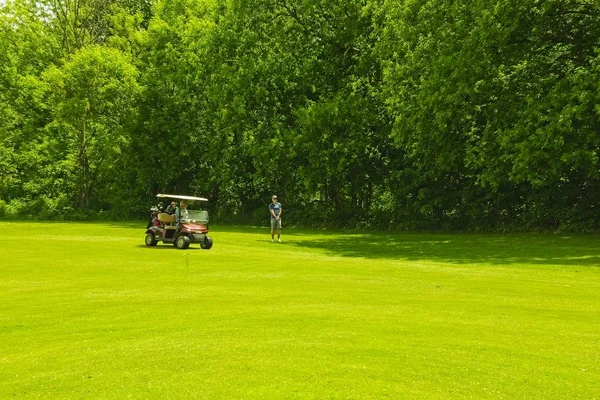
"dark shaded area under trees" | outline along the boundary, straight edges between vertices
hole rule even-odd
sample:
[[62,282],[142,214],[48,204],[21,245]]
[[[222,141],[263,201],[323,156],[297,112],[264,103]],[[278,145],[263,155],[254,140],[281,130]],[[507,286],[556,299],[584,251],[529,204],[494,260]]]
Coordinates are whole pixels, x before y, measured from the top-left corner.
[[370,0],[7,0],[0,7],[0,218],[80,219],[145,217],[157,191],[209,196],[213,220],[266,225],[271,194],[277,193],[286,210],[286,224],[387,229],[510,230],[546,230],[599,231],[600,221],[600,5],[594,1],[503,0],[499,1]]

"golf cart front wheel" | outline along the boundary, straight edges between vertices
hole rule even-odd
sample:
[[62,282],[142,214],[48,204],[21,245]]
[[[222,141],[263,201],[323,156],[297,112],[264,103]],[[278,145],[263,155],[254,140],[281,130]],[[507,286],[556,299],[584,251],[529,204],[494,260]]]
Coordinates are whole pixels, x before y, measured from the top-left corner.
[[148,233],[145,238],[145,242],[146,246],[156,246],[157,242],[154,235],[150,233]]
[[202,242],[200,244],[201,248],[204,249],[211,249],[213,245],[213,241],[211,237],[207,236],[206,236]]
[[190,238],[184,235],[180,236],[176,239],[175,244],[178,249],[186,249],[189,247],[190,243]]

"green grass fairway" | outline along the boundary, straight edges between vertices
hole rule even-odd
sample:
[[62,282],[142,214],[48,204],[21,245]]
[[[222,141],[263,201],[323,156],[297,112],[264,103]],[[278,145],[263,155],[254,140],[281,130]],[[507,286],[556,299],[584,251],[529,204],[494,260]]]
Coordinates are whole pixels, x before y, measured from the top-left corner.
[[337,231],[285,230],[282,244],[271,243],[267,228],[214,226],[214,248],[178,250],[171,245],[144,246],[144,224],[25,223],[3,222],[5,235],[0,245],[0,398],[99,399],[600,399],[600,240],[599,236],[541,235],[373,234]]

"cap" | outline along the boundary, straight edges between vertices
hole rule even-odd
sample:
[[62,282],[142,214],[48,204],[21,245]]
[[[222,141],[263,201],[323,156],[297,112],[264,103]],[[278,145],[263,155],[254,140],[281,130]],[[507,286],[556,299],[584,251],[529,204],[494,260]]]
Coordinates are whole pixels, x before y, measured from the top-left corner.
[[278,199],[277,195],[273,195],[272,198],[273,199]]

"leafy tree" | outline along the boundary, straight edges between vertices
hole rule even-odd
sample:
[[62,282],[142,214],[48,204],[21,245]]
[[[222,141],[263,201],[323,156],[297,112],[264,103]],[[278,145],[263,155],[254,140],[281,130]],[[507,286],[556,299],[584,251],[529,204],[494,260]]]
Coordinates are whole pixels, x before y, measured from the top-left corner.
[[117,50],[94,46],[78,51],[64,66],[51,68],[44,75],[44,80],[48,86],[48,102],[52,112],[53,120],[46,128],[57,146],[65,149],[64,158],[70,161],[77,184],[77,202],[80,207],[89,207],[95,184],[111,175],[119,172],[111,168],[127,146],[130,140],[128,129],[136,119],[135,102],[140,90],[137,80],[137,70],[132,66],[127,57]]
[[433,0],[285,0],[41,0],[8,0],[0,6],[0,210],[5,206],[17,210],[26,203],[32,215],[51,216],[63,207],[112,208],[112,215],[136,216],[157,191],[185,192],[209,196],[216,216],[238,221],[266,222],[265,204],[275,191],[285,203],[289,219],[299,223],[341,224],[351,226],[465,229],[545,228],[596,229],[600,224],[600,177],[599,150],[600,6],[590,0],[465,2]]
[[9,1],[0,6],[0,192],[4,201],[27,201],[40,194],[40,188],[44,184],[39,174],[39,164],[47,164],[52,161],[44,159],[40,152],[40,147],[44,139],[42,127],[47,123],[48,114],[43,100],[43,85],[39,78],[43,70],[53,61],[57,45],[54,38],[44,33],[46,13],[33,2],[25,1]]
[[494,223],[510,221],[522,225],[554,227],[564,225],[595,212],[587,201],[583,207],[579,199],[586,199],[597,193],[597,146],[594,142],[597,116],[589,100],[594,50],[598,39],[598,6],[588,2],[527,2],[507,0],[492,4],[481,1],[469,4],[414,0],[402,4],[386,2],[386,22],[379,47],[385,68],[387,102],[395,120],[393,135],[406,153],[409,168],[414,171],[411,189],[399,196],[410,195],[423,217],[435,222],[457,217],[461,226],[469,223],[463,217]]

